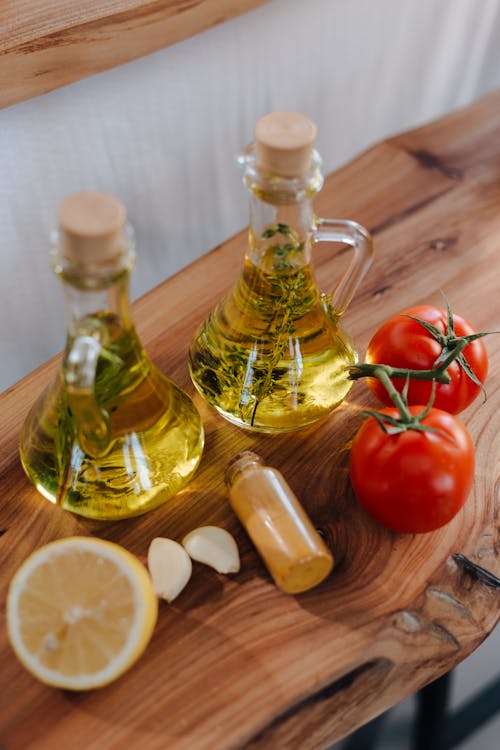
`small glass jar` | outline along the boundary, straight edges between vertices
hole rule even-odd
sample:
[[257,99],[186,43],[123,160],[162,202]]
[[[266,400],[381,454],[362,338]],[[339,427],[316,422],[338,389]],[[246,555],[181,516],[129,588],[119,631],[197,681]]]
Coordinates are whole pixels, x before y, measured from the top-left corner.
[[226,468],[225,477],[231,506],[246,530],[277,585],[284,592],[294,594],[303,592],[321,583],[331,572],[334,562],[332,555],[314,527],[308,516],[282,475],[275,469],[265,465],[261,457],[250,451],[246,451],[237,455]]

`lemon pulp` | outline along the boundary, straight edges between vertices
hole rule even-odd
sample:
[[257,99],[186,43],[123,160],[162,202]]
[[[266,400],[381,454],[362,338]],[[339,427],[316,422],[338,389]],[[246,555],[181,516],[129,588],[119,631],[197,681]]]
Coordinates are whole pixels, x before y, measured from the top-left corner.
[[37,550],[21,565],[11,582],[7,602],[7,623],[10,642],[19,659],[32,674],[47,684],[68,689],[83,690],[103,686],[118,677],[136,661],[150,640],[156,620],[158,605],[149,575],[142,564],[128,551],[116,544],[89,537],[70,537],[49,544]]

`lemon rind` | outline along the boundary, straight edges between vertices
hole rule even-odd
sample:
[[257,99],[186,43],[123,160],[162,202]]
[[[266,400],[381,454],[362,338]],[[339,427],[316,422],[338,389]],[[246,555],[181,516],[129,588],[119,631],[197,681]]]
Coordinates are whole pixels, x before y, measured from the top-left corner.
[[[91,537],[69,537],[52,542],[37,550],[20,566],[10,584],[7,600],[7,630],[12,647],[21,662],[29,672],[48,685],[71,690],[88,690],[109,684],[132,666],[143,652],[150,640],[157,618],[158,604],[149,575],[143,565],[130,552],[111,542]],[[92,674],[70,676],[62,675],[59,671],[48,669],[37,660],[26,647],[20,635],[20,624],[18,612],[19,597],[34,569],[41,563],[66,548],[77,546],[81,549],[90,550],[115,563],[119,569],[129,580],[133,592],[135,617],[125,645],[117,657],[105,668]]]

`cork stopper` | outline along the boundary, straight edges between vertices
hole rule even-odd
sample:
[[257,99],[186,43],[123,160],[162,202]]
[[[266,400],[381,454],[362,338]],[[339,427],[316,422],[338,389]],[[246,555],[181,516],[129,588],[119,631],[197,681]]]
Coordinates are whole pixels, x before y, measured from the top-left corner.
[[310,168],[312,156],[312,150],[317,131],[315,124],[308,118],[302,114],[290,112],[273,112],[264,116],[257,122],[255,130],[255,141],[256,167],[271,174],[287,178],[296,178],[304,176]]
[[122,235],[127,213],[122,203],[116,198],[108,194],[96,192],[81,192],[69,196],[62,201],[59,207],[59,220],[61,251],[65,257],[80,264],[105,262],[117,257],[122,251]]

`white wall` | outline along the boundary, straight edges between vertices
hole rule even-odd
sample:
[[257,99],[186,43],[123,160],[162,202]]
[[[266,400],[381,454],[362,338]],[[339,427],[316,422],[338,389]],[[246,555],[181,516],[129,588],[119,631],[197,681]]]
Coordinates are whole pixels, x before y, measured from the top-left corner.
[[112,191],[124,201],[137,234],[139,258],[133,280],[134,298],[243,227],[247,221],[246,195],[232,156],[251,139],[254,122],[270,109],[300,110],[310,116],[319,126],[318,146],[328,172],[384,136],[431,119],[500,85],[500,0],[273,0],[269,4],[155,54],[0,112],[0,391],[61,349],[65,340],[59,282],[53,278],[48,259],[48,235],[54,224],[58,201],[69,192],[85,189]]

